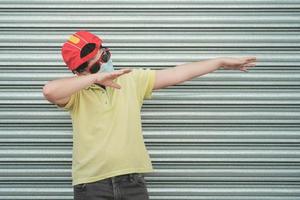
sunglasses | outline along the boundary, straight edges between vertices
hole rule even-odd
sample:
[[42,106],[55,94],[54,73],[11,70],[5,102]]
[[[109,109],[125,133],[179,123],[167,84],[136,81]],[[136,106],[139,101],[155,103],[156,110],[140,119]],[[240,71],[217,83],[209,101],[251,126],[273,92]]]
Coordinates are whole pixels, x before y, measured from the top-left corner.
[[79,68],[75,70],[79,73],[84,73],[82,72],[87,71],[93,74],[98,72],[100,70],[101,66],[103,63],[107,63],[109,60],[111,56],[111,53],[109,48],[107,47],[103,47],[103,46],[101,47],[103,51],[100,56],[100,57],[94,64],[89,67]]

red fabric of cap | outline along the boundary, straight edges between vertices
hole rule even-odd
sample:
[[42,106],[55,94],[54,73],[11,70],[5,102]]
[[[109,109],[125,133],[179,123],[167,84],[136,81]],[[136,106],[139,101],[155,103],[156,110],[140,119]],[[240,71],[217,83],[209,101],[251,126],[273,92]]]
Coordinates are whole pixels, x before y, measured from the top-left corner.
[[[74,70],[83,63],[94,57],[97,53],[103,41],[97,36],[87,31],[81,31],[77,32],[70,36],[70,37],[67,42],[64,43],[61,50],[62,56],[64,61],[70,70]],[[94,50],[91,53],[86,56],[82,58],[80,56],[81,49],[88,43],[94,43],[96,46]]]

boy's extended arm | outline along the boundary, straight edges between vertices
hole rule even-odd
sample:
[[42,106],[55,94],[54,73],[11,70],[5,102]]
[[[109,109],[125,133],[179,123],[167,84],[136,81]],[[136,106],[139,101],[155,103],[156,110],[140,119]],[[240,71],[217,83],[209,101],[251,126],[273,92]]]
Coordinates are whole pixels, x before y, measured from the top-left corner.
[[156,71],[156,77],[153,89],[159,89],[178,84],[191,79],[214,71],[221,67],[224,67],[224,69],[237,69],[242,71],[246,71],[247,67],[255,66],[253,62],[257,61],[255,56],[247,56],[245,57],[240,57],[236,58],[230,57],[222,57],[201,61],[183,64],[174,67]]
[[164,88],[169,86],[178,84],[191,79],[195,77],[203,75],[211,72],[221,67],[221,60],[216,58],[217,59],[213,59],[195,62],[179,65],[174,67],[156,71],[156,78],[153,90]]

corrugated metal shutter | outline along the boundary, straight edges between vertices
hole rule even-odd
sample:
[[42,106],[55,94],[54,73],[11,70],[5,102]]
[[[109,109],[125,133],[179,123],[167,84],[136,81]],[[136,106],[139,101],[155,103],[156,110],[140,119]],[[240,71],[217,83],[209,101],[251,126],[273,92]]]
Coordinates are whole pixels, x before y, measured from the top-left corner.
[[223,56],[257,55],[258,65],[247,73],[239,71],[219,70],[184,83],[154,92],[154,98],[145,102],[142,114],[145,141],[157,173],[146,176],[151,199],[178,200],[214,199],[223,200],[293,200],[300,199],[300,101],[299,97],[300,29],[300,0],[261,0],[257,1],[239,0],[220,0],[208,1],[202,0],[170,1],[156,0],[116,0],[112,1],[92,0],[30,0],[1,0],[0,5],[0,61],[0,127],[0,199],[72,199],[71,168],[72,129],[69,114],[58,109],[43,99],[42,86],[49,80],[72,75],[63,64],[60,54],[61,45],[71,33],[81,28],[89,30],[103,37],[106,43],[112,49],[114,64],[118,67],[149,67],[153,69],[160,69],[184,63]]

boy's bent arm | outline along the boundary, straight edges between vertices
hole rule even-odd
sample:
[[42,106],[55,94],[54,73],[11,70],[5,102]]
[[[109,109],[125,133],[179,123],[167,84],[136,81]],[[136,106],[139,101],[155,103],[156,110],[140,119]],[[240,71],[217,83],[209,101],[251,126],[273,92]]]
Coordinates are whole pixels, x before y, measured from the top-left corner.
[[102,85],[110,87],[117,89],[121,89],[121,86],[115,82],[113,80],[120,76],[130,72],[133,70],[129,69],[125,68],[125,69],[116,70],[112,72],[107,73],[107,72],[98,73],[72,77],[59,79],[47,82],[43,88],[43,94],[46,99],[51,102],[55,104],[63,105],[67,103],[68,102],[71,95],[76,92],[94,83],[102,84]]
[[76,76],[72,77],[53,80],[46,83],[43,88],[43,94],[46,99],[52,103],[57,104],[63,105],[67,103],[68,102],[71,95],[76,92],[94,83],[97,79],[97,74],[90,74],[88,75],[80,76]]

